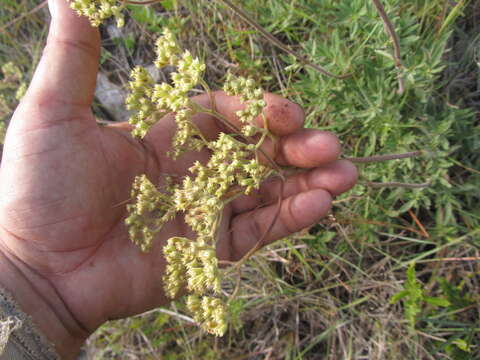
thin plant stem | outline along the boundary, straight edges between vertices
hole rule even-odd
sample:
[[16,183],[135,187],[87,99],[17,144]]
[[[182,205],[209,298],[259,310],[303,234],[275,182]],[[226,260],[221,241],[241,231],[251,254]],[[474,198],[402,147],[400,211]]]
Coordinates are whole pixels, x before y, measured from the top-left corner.
[[428,182],[424,183],[411,183],[391,182],[387,182],[383,183],[377,182],[366,182],[361,184],[367,186],[374,188],[396,187],[406,188],[413,189],[426,188],[432,185]]
[[127,4],[138,5],[149,5],[161,2],[161,0],[149,0],[143,1],[127,0],[123,0],[123,2]]
[[398,154],[376,155],[368,157],[358,157],[356,158],[348,157],[343,158],[354,163],[370,163],[387,161],[401,159],[416,157],[420,156],[425,154],[425,151],[421,150],[419,151],[410,152]]
[[211,109],[215,111],[217,110],[216,107],[216,102],[215,97],[207,82],[202,78],[200,78],[199,81],[200,85],[205,89],[209,97],[211,104]]
[[392,23],[389,18],[385,10],[383,5],[380,0],[372,0],[372,1],[384,23],[385,28],[393,42],[394,52],[393,57],[394,55],[395,65],[399,72],[398,77],[399,88],[397,93],[401,95],[405,90],[405,82],[402,74],[401,73],[403,66],[401,59],[401,50],[399,38]]
[[[448,258],[439,258],[427,259],[418,261],[418,263],[437,262],[452,262],[469,261],[480,262],[480,257],[452,257]],[[475,306],[477,305],[472,305]]]
[[430,236],[423,224],[421,222],[415,214],[410,208],[408,211],[410,215],[414,221],[420,229],[421,231],[424,235],[424,237],[429,238]]

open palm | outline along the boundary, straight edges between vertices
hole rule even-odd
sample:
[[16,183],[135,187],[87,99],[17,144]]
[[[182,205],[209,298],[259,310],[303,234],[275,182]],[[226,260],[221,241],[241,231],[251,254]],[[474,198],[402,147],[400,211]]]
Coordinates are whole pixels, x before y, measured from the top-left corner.
[[[135,176],[145,172],[153,183],[161,183],[165,175],[184,176],[194,160],[208,158],[208,153],[188,154],[175,161],[167,157],[175,127],[172,115],[162,119],[142,142],[132,139],[127,124],[98,126],[91,110],[100,52],[99,32],[69,10],[65,0],[51,0],[50,5],[54,14],[47,47],[27,94],[15,113],[8,131],[0,172],[0,250],[38,278],[39,293],[48,283],[87,334],[108,319],[128,316],[167,303],[163,290],[162,278],[165,265],[161,248],[169,237],[188,235],[189,230],[180,217],[167,224],[158,235],[153,250],[146,255],[130,242],[124,222],[131,186]],[[333,197],[351,188],[356,180],[356,170],[350,162],[336,160],[340,153],[340,146],[335,136],[324,132],[302,129],[303,113],[299,107],[275,95],[266,95],[266,114],[273,132],[280,136],[280,146],[274,157],[279,164],[310,169],[287,180],[279,219],[267,237],[268,243],[313,224],[328,212]],[[274,180],[253,196],[240,198],[226,207],[218,253],[219,258],[233,261],[238,260],[254,246],[266,229],[275,213],[280,182]],[[241,106],[238,100],[219,92],[215,96],[218,111],[235,123],[235,113]],[[198,115],[198,124],[207,137],[214,138],[222,130],[218,122],[206,115]],[[193,99],[205,106],[209,106],[209,98],[205,95]]]

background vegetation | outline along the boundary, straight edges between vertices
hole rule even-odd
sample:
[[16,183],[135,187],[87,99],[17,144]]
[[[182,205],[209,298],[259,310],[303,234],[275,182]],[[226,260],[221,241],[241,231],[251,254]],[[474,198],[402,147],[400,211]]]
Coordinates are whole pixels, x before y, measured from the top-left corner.
[[[112,22],[102,28],[104,46],[96,108],[100,119],[120,121],[126,114],[117,108],[131,68],[137,64],[149,66],[153,59],[153,42],[163,26],[169,26],[181,40],[182,44],[208,63],[207,78],[213,89],[220,86],[227,71],[255,77],[264,88],[294,100],[306,109],[307,126],[337,132],[344,145],[345,156],[365,156],[423,150],[423,157],[361,166],[361,184],[336,201],[331,216],[314,227],[259,252],[242,270],[242,287],[227,336],[216,339],[201,332],[183,312],[180,304],[104,325],[89,339],[84,356],[98,359],[480,359],[480,77],[480,3],[475,1],[415,0],[382,0],[400,38],[403,67],[395,67],[392,42],[370,0],[244,0],[237,3],[278,39],[335,74],[349,74],[341,80],[325,76],[298,63],[296,59],[280,51],[218,1],[168,0],[150,7],[132,7],[125,29],[118,30]],[[0,74],[1,118],[7,121],[16,105],[15,94],[22,81],[28,81],[41,54],[47,31],[48,14],[45,2],[30,0],[0,0],[0,65],[12,62],[21,69],[22,79],[12,79]],[[374,186],[392,182],[430,185],[416,188]],[[397,94],[399,76],[406,82],[404,94]]]

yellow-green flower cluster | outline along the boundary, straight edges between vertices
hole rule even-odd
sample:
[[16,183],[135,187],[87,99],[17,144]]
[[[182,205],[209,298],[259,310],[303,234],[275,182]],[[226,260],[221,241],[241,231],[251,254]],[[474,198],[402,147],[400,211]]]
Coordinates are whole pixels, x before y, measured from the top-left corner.
[[[218,299],[212,298],[211,293],[219,295],[221,278],[215,251],[216,238],[225,204],[233,196],[228,194],[234,185],[240,185],[246,194],[259,187],[261,182],[269,175],[270,169],[257,161],[254,144],[246,144],[225,133],[220,133],[218,139],[209,143],[209,150],[213,153],[205,166],[198,161],[189,169],[192,175],[185,177],[182,184],[173,189],[171,196],[163,195],[144,177],[137,178],[132,195],[137,201],[136,205],[129,205],[130,215],[127,221],[132,239],[145,250],[150,248],[153,237],[163,224],[169,213],[184,213],[185,221],[196,234],[195,240],[179,237],[170,238],[163,250],[167,263],[164,281],[166,294],[173,299],[184,288],[194,295],[191,299],[195,299],[199,307],[189,307],[202,310],[193,314],[205,330],[217,335],[222,334],[225,328],[225,311],[223,303]],[[160,213],[155,216],[151,215],[156,211]]]
[[175,116],[177,126],[177,130],[172,141],[172,150],[168,153],[174,160],[183,153],[189,151],[199,151],[206,145],[200,135],[198,128],[191,121],[194,111],[187,109],[182,109],[177,112]]
[[0,121],[0,144],[4,144],[6,133],[6,126],[4,122],[2,121]]
[[177,211],[185,211],[185,222],[201,237],[210,236],[218,225],[219,217],[223,208],[227,192],[233,185],[238,184],[244,187],[244,193],[248,194],[254,189],[259,187],[261,182],[269,175],[269,168],[259,163],[252,153],[255,149],[254,144],[247,145],[222,132],[218,139],[210,143],[209,148],[213,152],[206,166],[197,161],[189,170],[195,177],[187,176],[184,180],[182,186],[174,190],[173,199]]
[[19,82],[22,78],[22,73],[19,67],[17,66],[12,62],[8,62],[8,63],[3,64],[1,69],[3,74],[3,79],[1,81],[10,83],[15,82]]
[[166,295],[171,298],[175,298],[185,285],[186,274],[187,268],[186,269],[187,264],[185,263],[186,257],[190,252],[189,244],[190,240],[182,237],[173,237],[167,240],[167,245],[164,246],[163,250],[167,264],[164,277],[164,287]]
[[146,135],[149,129],[156,123],[157,119],[165,114],[158,113],[155,105],[152,100],[153,94],[153,89],[154,81],[144,67],[135,67],[131,73],[131,80],[129,83],[130,92],[126,99],[127,109],[135,111],[134,115],[129,118],[129,123],[133,125],[132,135],[142,138]]
[[3,94],[0,94],[0,119],[7,115],[10,110],[11,110],[5,97]]
[[198,150],[205,144],[199,139],[200,135],[197,129],[190,120],[194,113],[190,105],[188,94],[200,81],[205,70],[205,66],[198,58],[194,58],[188,51],[183,52],[178,46],[174,36],[170,30],[165,29],[163,34],[157,41],[156,45],[157,58],[154,64],[159,68],[169,65],[176,66],[178,71],[171,73],[172,85],[166,83],[154,84],[145,69],[137,68],[132,72],[130,86],[132,93],[127,99],[126,103],[128,108],[136,111],[129,121],[134,127],[133,136],[144,137],[148,130],[167,112],[172,112],[176,113],[177,132],[174,138],[172,156],[179,156],[183,151]]
[[224,334],[226,330],[226,324],[224,320],[226,315],[225,306],[220,299],[206,296],[201,297],[194,295],[187,296],[187,307],[194,315],[195,321],[199,322],[205,330],[215,335],[220,336]]
[[171,220],[175,214],[171,206],[171,197],[167,194],[160,192],[148,179],[145,174],[135,178],[132,188],[131,197],[136,200],[134,204],[127,205],[127,210],[129,214],[125,222],[129,230],[130,239],[146,253],[151,248],[153,239],[155,235],[167,221]]
[[75,10],[80,16],[84,16],[88,18],[93,26],[97,27],[105,20],[113,16],[116,19],[118,27],[124,27],[125,21],[122,12],[125,6],[125,2],[120,2],[117,0],[68,0],[70,3],[71,8]]
[[178,237],[173,237],[168,240],[167,244],[164,248],[164,254],[168,263],[164,280],[168,296],[172,298],[176,297],[181,289],[185,287],[191,292],[198,295],[202,295],[209,291],[216,293],[220,293],[220,279],[217,260],[214,247],[212,245],[213,238],[202,238],[195,241],[186,238]]
[[[192,118],[201,108],[190,101],[188,94],[201,81],[206,66],[187,51],[183,52],[177,45],[174,36],[169,30],[165,30],[163,36],[158,39],[156,66],[174,65],[177,70],[171,74],[171,83],[155,84],[144,68],[133,69],[130,85],[131,93],[127,100],[127,107],[136,112],[129,121],[134,126],[133,135],[143,138],[157,120],[168,112],[174,112],[177,130],[173,138],[173,149],[170,156],[176,157],[184,151],[194,150],[199,151],[206,146],[212,155],[206,163],[197,162],[189,169],[190,174],[163,196],[145,176],[136,178],[131,195],[137,203],[128,207],[130,215],[127,219],[131,239],[145,251],[151,247],[153,238],[163,224],[177,214],[183,214],[185,222],[195,234],[195,238],[173,237],[168,240],[163,250],[167,263],[164,279],[165,294],[173,299],[183,290],[189,291],[187,306],[203,329],[215,335],[222,335],[226,328],[226,308],[220,298],[221,276],[216,255],[216,243],[225,205],[241,193],[248,194],[259,187],[262,181],[270,175],[271,169],[258,161],[258,144],[245,143],[235,138],[240,134],[232,135],[220,133],[216,140],[208,141],[203,137]],[[230,95],[238,95],[245,104],[245,109],[237,113],[244,125],[242,129],[243,135],[250,136],[261,132],[265,135],[265,130],[257,128],[255,118],[260,115],[265,105],[262,92],[251,79],[237,78],[229,75],[225,89]]]
[[261,113],[266,104],[263,98],[263,92],[261,88],[257,88],[254,80],[241,77],[236,77],[229,73],[228,73],[223,89],[228,95],[239,96],[242,102],[246,104],[244,109],[237,112],[236,114],[244,125],[242,128],[242,133],[246,136],[253,136],[260,130],[255,124],[255,120]]
[[202,78],[203,74],[205,70],[205,65],[199,59],[192,56],[189,51],[185,51],[179,60],[175,65],[177,66],[177,72],[172,73],[172,79],[176,89],[186,94],[191,90],[192,90],[195,85],[199,83]]
[[209,148],[212,154],[206,166],[197,161],[190,169],[193,176],[186,176],[181,185],[174,190],[172,197],[176,211],[184,212],[185,221],[196,234],[198,238],[194,241],[184,238],[171,238],[163,250],[168,263],[164,280],[167,294],[171,297],[175,297],[180,289],[185,288],[191,292],[202,306],[202,311],[193,313],[205,330],[219,335],[226,325],[223,317],[225,312],[219,300],[214,300],[218,311],[204,308],[207,304],[212,305],[212,299],[208,293],[220,293],[220,274],[215,253],[215,239],[221,220],[221,215],[228,197],[227,193],[234,185],[238,184],[244,187],[244,192],[249,193],[253,189],[259,187],[261,182],[269,174],[269,169],[259,163],[254,155],[255,145],[242,143],[229,135],[221,133],[217,140],[209,143]]
[[159,37],[156,42],[156,52],[157,58],[154,62],[157,68],[161,68],[169,65],[176,66],[178,61],[178,56],[181,52],[181,50],[178,46],[176,39],[172,32],[166,27],[163,31],[163,36]]
[[18,88],[15,94],[15,99],[19,101],[23,98],[27,91],[27,84],[24,82],[22,82]]
[[27,84],[25,81],[21,81],[23,77],[21,69],[10,61],[2,66],[1,71],[3,76],[0,82],[0,89],[16,89],[15,94],[15,99],[19,101],[23,98],[27,90]]
[[[226,328],[225,315],[225,306],[220,299],[214,297],[203,295],[208,292],[212,292],[218,294],[221,286],[217,260],[214,247],[212,245],[213,239],[198,239],[195,241],[180,237],[173,237],[168,240],[167,244],[164,248],[164,254],[167,261],[167,265],[164,280],[166,294],[173,299],[182,289],[186,288],[191,294],[187,299],[187,304],[189,309],[193,314],[195,319],[202,327],[206,331],[216,335],[223,335]],[[189,306],[194,298],[198,306]]]

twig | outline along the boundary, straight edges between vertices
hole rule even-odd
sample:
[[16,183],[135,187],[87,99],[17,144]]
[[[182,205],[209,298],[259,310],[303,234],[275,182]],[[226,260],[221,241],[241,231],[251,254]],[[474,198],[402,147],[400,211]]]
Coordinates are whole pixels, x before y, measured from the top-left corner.
[[453,162],[458,166],[468,171],[476,174],[480,174],[480,171],[464,165],[460,162],[456,160],[452,159]]
[[158,3],[162,0],[149,0],[143,1],[127,0],[123,0],[124,3],[135,5],[149,5],[153,4]]
[[410,208],[408,211],[410,215],[414,221],[420,229],[424,236],[424,237],[428,238],[430,237],[429,233],[428,233],[423,225],[415,214]]
[[395,187],[408,188],[412,189],[425,188],[430,186],[430,182],[414,184],[410,183],[392,182],[378,183],[380,182],[368,182],[370,181],[363,183],[362,185],[368,186],[374,188]]
[[378,0],[372,0],[378,12],[384,23],[386,31],[387,31],[393,42],[394,50],[394,55],[395,65],[399,72],[398,77],[398,81],[399,85],[398,94],[403,94],[405,90],[405,82],[403,77],[401,73],[403,66],[401,59],[401,51],[399,38],[396,32],[394,27],[385,11],[383,4]]
[[444,339],[439,337],[428,334],[418,330],[416,330],[416,333],[425,337],[438,341],[443,342],[443,343],[447,341],[447,340]]
[[174,317],[176,317],[182,320],[190,323],[197,324],[193,319],[185,315],[168,310],[166,309],[160,308],[155,310],[158,311]]
[[366,163],[379,162],[399,159],[410,158],[420,156],[426,153],[422,150],[419,151],[410,152],[399,154],[376,155],[374,156],[368,157],[364,157],[352,158],[346,157],[345,159],[350,161],[354,163]]
[[306,56],[298,54],[288,46],[284,44],[276,38],[259,24],[253,20],[251,16],[245,12],[240,8],[236,6],[229,0],[219,0],[222,2],[234,12],[238,16],[247,23],[254,28],[266,39],[271,43],[280,49],[289,54],[295,57],[301,63],[310,67],[327,76],[332,77],[338,79],[345,79],[351,75],[337,75],[333,74],[321,66],[316,64],[309,60]]
[[480,262],[480,257],[452,257],[448,258],[438,258],[422,260],[418,261],[418,263],[438,262],[452,262],[469,261]]

